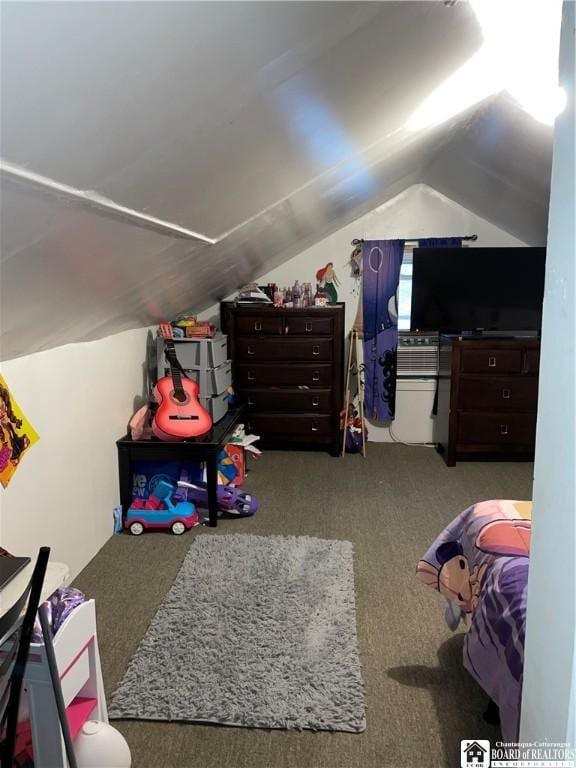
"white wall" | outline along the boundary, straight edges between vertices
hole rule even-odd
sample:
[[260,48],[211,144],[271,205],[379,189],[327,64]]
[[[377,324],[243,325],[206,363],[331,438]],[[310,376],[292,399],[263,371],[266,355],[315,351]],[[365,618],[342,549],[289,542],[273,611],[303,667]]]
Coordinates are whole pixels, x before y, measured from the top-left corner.
[[575,3],[565,2],[564,9],[560,64],[560,79],[568,97],[568,107],[556,120],[555,133],[543,322],[534,488],[533,531],[528,592],[528,608],[521,733],[521,740],[531,742],[545,740],[563,742],[574,738],[575,664],[576,605],[575,568],[576,534],[575,513],[576,497],[575,478],[576,458],[575,449],[576,417],[575,412],[576,378],[575,336],[576,332],[574,247],[576,239],[575,207],[574,96],[574,61]]
[[[258,282],[263,285],[272,282],[282,285],[292,285],[295,279],[315,284],[315,272],[331,260],[342,285],[338,291],[339,300],[346,302],[346,334],[350,331],[356,315],[358,304],[358,286],[350,275],[349,260],[352,249],[351,242],[354,238],[375,239],[399,238],[412,239],[435,236],[453,236],[478,234],[478,241],[468,243],[472,246],[524,246],[523,242],[503,231],[425,184],[419,184],[411,187],[390,201],[328,237],[260,278]],[[388,428],[369,425],[369,440],[379,442],[392,440]],[[394,432],[398,439],[412,441],[409,432],[403,431],[401,419],[397,418],[394,427]],[[409,411],[410,405],[398,402],[398,414],[405,404]],[[429,396],[431,412],[433,396]]]
[[88,563],[112,533],[112,509],[119,501],[115,440],[125,433],[127,421],[132,413],[134,398],[142,394],[147,328],[118,334],[96,342],[69,345],[2,363],[2,371],[17,401],[41,438],[25,455],[7,489],[1,489],[2,515],[0,521],[0,541],[10,552],[35,554],[41,545],[51,546],[53,559],[67,563],[73,577]]

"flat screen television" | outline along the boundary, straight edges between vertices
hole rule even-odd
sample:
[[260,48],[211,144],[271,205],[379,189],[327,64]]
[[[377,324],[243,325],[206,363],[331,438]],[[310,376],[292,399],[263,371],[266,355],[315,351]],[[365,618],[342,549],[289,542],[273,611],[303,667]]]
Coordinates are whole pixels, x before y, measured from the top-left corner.
[[541,331],[546,249],[529,247],[493,248],[469,248],[417,248],[413,251],[411,330],[451,332],[455,333],[488,331],[492,332]]

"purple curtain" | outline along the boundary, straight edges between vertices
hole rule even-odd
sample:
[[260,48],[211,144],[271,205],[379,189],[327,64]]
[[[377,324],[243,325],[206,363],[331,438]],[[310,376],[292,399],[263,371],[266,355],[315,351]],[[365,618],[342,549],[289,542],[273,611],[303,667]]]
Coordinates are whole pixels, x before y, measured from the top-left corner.
[[362,250],[363,278],[363,343],[365,374],[365,413],[368,418],[377,422],[386,422],[395,419],[396,371],[396,356],[398,336],[397,321],[397,301],[396,297],[404,248],[404,240],[363,241]]
[[[396,369],[398,334],[397,321],[397,293],[405,240],[375,240],[362,243],[364,363],[365,369],[365,413],[368,418],[377,422],[389,422],[395,419]],[[418,241],[421,248],[462,247],[462,237],[445,238],[423,238]]]

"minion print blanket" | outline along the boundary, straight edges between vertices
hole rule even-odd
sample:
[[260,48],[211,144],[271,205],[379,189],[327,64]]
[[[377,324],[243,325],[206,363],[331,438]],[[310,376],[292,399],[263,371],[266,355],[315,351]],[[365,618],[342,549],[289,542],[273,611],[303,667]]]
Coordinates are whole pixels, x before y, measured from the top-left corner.
[[475,504],[464,511],[440,534],[418,563],[417,576],[423,583],[444,595],[456,610],[467,615],[468,630],[464,644],[464,666],[500,709],[502,733],[505,741],[518,741],[522,683],[532,503],[526,501],[492,500]]

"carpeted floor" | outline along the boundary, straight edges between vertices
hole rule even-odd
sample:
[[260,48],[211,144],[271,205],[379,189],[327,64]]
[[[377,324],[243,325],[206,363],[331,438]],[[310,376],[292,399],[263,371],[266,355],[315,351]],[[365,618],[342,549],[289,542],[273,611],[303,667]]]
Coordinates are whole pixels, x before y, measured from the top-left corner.
[[193,536],[237,532],[313,536],[348,539],[354,542],[359,640],[366,689],[367,729],[361,734],[270,731],[228,727],[142,722],[115,722],[130,743],[134,768],[450,768],[459,764],[460,738],[497,738],[499,732],[480,718],[487,700],[461,666],[462,634],[452,634],[443,623],[443,599],[415,581],[414,572],[417,560],[440,529],[462,509],[477,500],[495,498],[527,499],[531,496],[533,464],[525,463],[461,463],[450,469],[432,449],[370,443],[367,459],[352,455],[340,460],[323,453],[267,452],[252,468],[246,486],[257,495],[262,508],[253,519],[221,521],[217,529],[197,529],[180,537],[153,532],[137,538],[122,534],[110,540],[74,583],[97,601],[98,631],[106,689],[111,694],[179,569]]

